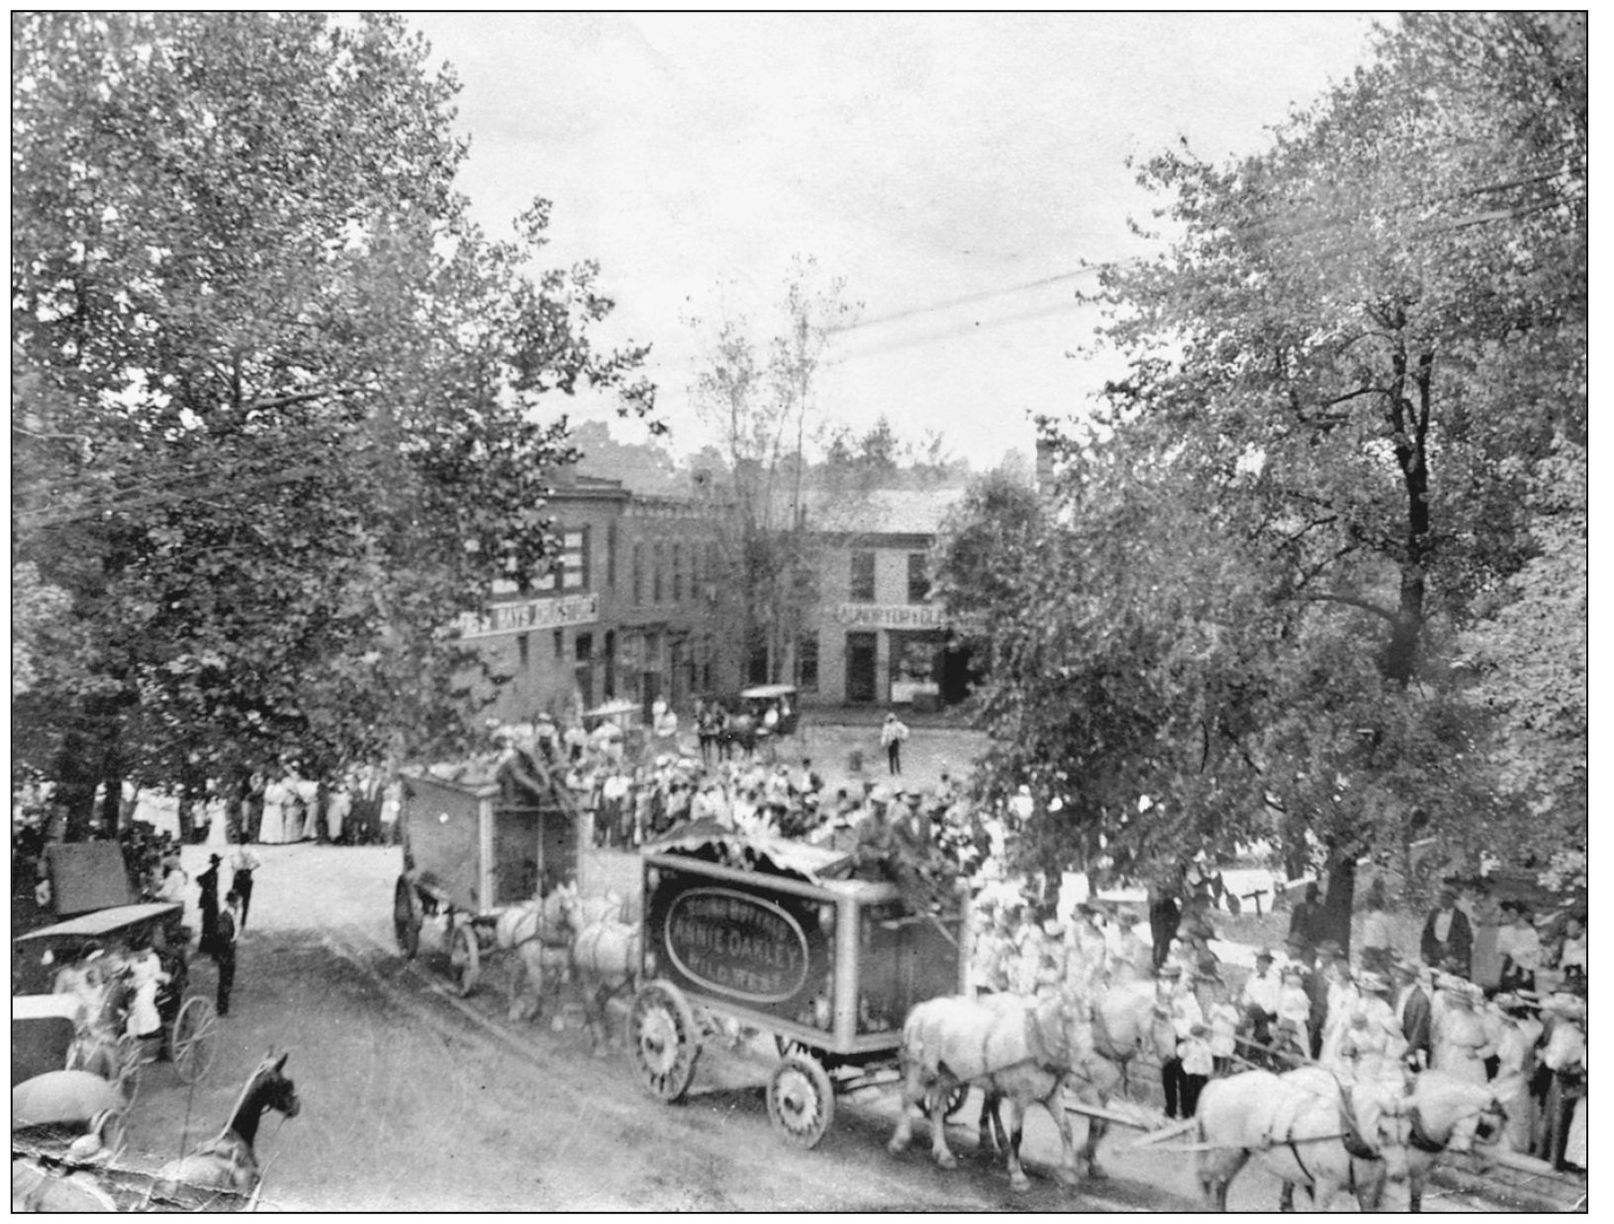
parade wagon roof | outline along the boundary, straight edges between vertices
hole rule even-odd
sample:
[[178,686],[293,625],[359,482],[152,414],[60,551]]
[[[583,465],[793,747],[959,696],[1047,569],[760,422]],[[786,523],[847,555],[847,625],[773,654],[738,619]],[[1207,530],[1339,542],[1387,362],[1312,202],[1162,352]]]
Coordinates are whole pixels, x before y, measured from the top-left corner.
[[14,943],[75,936],[96,937],[115,933],[161,917],[177,916],[183,908],[177,903],[160,902],[111,907],[83,915],[15,937]]
[[661,838],[645,845],[646,852],[686,855],[707,861],[735,865],[744,862],[750,871],[799,879],[812,884],[822,884],[843,879],[851,869],[853,857],[850,853],[765,834],[745,834],[710,819],[702,819],[675,828]]

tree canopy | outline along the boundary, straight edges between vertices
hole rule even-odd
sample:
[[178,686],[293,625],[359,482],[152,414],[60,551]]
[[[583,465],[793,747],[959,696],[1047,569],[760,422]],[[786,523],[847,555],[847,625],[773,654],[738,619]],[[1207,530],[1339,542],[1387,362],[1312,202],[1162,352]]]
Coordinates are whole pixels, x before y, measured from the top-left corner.
[[588,384],[616,390],[626,411],[649,411],[653,393],[637,374],[645,349],[600,350],[589,333],[612,309],[592,264],[537,273],[551,216],[540,199],[502,240],[481,233],[453,183],[466,148],[452,133],[454,77],[426,70],[427,46],[393,15],[177,14],[27,14],[13,20],[13,577],[34,592],[41,633],[68,634],[78,647],[15,699],[19,760],[57,777],[197,784],[288,761],[319,775],[339,764],[454,742],[475,702],[474,660],[449,629],[458,613],[482,608],[496,578],[539,572],[554,554],[544,507],[546,473],[573,457],[550,397]]
[[[1064,475],[1041,530],[993,617],[1000,642],[982,706],[994,738],[987,785],[1003,792],[1028,779],[1063,801],[1030,842],[1032,853],[1068,858],[1080,837],[1136,868],[1261,835],[1320,841],[1343,872],[1334,920],[1349,903],[1349,862],[1436,832],[1458,847],[1517,831],[1520,852],[1584,834],[1584,774],[1560,768],[1584,750],[1584,568],[1585,520],[1553,510],[1583,487],[1587,421],[1586,46],[1583,16],[1510,14],[1415,14],[1378,33],[1373,60],[1308,111],[1289,116],[1260,153],[1217,167],[1179,148],[1143,162],[1138,178],[1158,196],[1162,252],[1152,260],[1100,269],[1098,347],[1120,352],[1129,365],[1083,420],[1047,423]],[[1499,768],[1503,707],[1553,741],[1538,764]],[[1558,628],[1526,677],[1527,625],[1545,619]],[[1520,787],[1552,818],[1520,820]]]

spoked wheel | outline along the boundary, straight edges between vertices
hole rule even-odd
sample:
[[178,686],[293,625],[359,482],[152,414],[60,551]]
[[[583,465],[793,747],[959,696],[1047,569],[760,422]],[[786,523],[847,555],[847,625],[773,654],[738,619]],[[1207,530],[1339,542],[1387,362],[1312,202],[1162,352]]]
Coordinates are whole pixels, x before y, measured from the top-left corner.
[[668,1103],[675,1103],[683,1099],[692,1081],[700,1048],[695,1018],[687,1001],[676,987],[659,980],[646,985],[634,998],[630,1020],[635,1066],[646,1089],[654,1096]]
[[394,919],[395,935],[400,953],[407,959],[413,959],[418,952],[422,921],[416,907],[412,883],[406,878],[400,876],[395,889]]
[[172,1024],[170,1051],[175,1070],[182,1082],[193,1083],[203,1078],[211,1067],[216,1054],[217,1015],[213,1003],[199,995],[186,1000]]
[[774,1069],[767,1088],[766,1100],[769,1116],[775,1127],[793,1144],[810,1150],[821,1141],[833,1120],[835,1102],[833,1086],[825,1069],[817,1059],[807,1054],[791,1054]]
[[473,926],[467,921],[453,925],[450,946],[450,961],[451,975],[461,996],[469,996],[474,990],[480,977],[480,952],[477,934]]
[[943,1115],[944,1119],[950,1120],[956,1117],[963,1108],[968,1096],[969,1084],[960,1084],[953,1087],[946,1100]]

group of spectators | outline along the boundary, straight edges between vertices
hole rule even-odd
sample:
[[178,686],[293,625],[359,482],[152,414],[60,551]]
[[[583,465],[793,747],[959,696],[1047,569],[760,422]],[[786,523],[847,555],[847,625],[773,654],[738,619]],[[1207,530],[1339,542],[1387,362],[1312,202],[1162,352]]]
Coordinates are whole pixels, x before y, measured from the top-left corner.
[[1292,1057],[1307,1056],[1326,1065],[1377,1071],[1399,1062],[1414,1070],[1433,1068],[1478,1084],[1492,1083],[1506,1099],[1508,1136],[1514,1149],[1539,1156],[1560,1168],[1585,1168],[1587,962],[1585,913],[1571,907],[1538,927],[1530,904],[1517,900],[1494,900],[1482,886],[1465,898],[1457,886],[1442,887],[1421,928],[1416,957],[1397,953],[1381,880],[1367,889],[1357,963],[1353,966],[1336,941],[1317,938],[1320,909],[1314,884],[1292,915],[1286,965],[1275,976],[1269,951],[1246,987],[1261,996],[1252,1012],[1273,1049]]

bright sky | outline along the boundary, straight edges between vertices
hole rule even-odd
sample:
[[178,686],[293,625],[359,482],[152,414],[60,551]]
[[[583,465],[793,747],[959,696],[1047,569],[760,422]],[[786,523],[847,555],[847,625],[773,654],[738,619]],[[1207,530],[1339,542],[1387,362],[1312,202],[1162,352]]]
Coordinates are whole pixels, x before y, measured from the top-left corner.
[[1072,414],[1091,396],[1104,371],[1067,354],[1089,338],[1095,318],[1073,301],[1081,264],[1144,253],[1126,223],[1150,207],[1124,163],[1186,139],[1197,154],[1217,160],[1260,148],[1264,129],[1348,74],[1364,55],[1371,19],[1354,14],[1132,15],[571,15],[416,14],[410,18],[461,77],[460,124],[472,147],[461,181],[479,219],[496,235],[535,194],[553,200],[554,262],[596,258],[619,310],[610,338],[653,342],[650,372],[680,452],[705,440],[687,397],[701,350],[685,318],[744,311],[764,333],[793,255],[814,255],[826,273],[845,277],[865,324],[839,336],[817,390],[819,410],[860,427],[884,412],[908,438],[939,428],[952,452],[988,468],[1010,448],[1031,451],[1030,413]]

